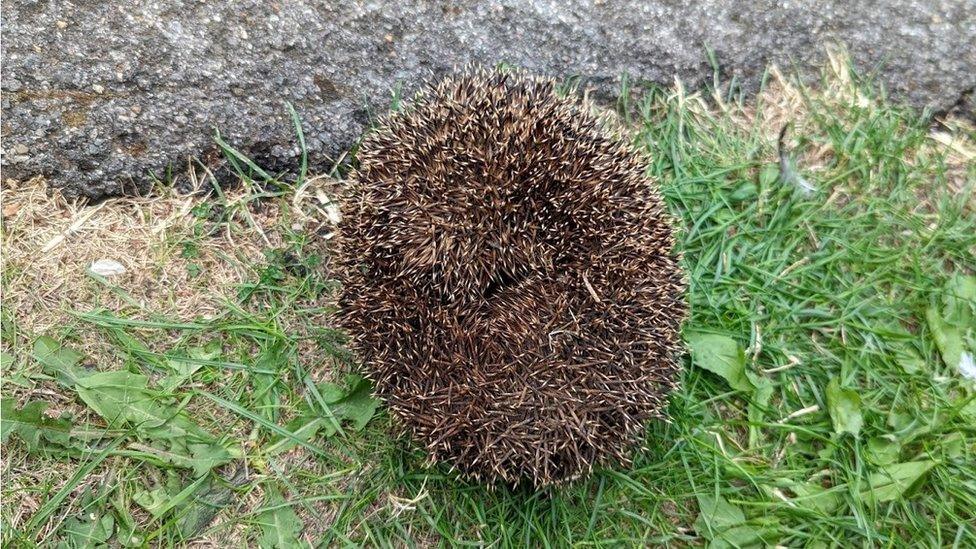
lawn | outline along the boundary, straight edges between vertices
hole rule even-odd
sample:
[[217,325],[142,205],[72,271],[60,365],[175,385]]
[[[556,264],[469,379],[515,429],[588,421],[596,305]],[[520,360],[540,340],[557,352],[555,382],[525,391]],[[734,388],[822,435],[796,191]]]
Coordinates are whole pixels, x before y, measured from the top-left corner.
[[[936,122],[892,103],[834,56],[818,86],[803,87],[772,69],[760,94],[742,101],[728,85],[702,95],[675,89],[626,90],[614,124],[630,128],[681,227],[679,244],[690,283],[684,378],[669,407],[670,421],[651,424],[631,467],[603,470],[569,487],[537,491],[463,482],[397,434],[330,322],[338,282],[330,278],[330,243],[338,225],[335,197],[345,168],[286,183],[225,147],[244,184],[204,196],[184,196],[162,187],[151,197],[81,206],[45,194],[38,181],[3,185],[2,545],[227,547],[488,545],[492,546],[655,545],[734,547],[926,546],[973,547],[976,533],[976,221],[976,131],[964,120]],[[193,184],[211,189],[208,171],[195,165]]]

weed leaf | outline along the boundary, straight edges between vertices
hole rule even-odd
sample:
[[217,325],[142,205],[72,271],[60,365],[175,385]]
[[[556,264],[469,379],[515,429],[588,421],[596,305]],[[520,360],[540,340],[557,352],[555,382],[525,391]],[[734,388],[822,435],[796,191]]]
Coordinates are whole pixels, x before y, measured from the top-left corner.
[[946,289],[944,300],[945,305],[944,310],[946,321],[961,328],[973,327],[976,320],[976,276],[964,276],[957,273],[950,281]]
[[77,367],[78,363],[82,360],[83,355],[71,349],[65,348],[57,341],[47,336],[42,336],[36,339],[31,355],[42,365],[42,371],[54,377],[61,384],[70,387],[74,385],[79,379],[88,375],[86,371]]
[[869,489],[861,494],[866,501],[881,502],[887,502],[894,501],[911,494],[914,488],[921,484],[923,478],[938,462],[931,460],[922,460],[895,464],[884,467],[879,471],[870,475],[868,481]]
[[769,404],[774,391],[774,386],[768,379],[760,378],[750,403],[748,411],[749,429],[749,447],[754,448],[758,446],[761,433],[759,424],[763,421],[765,411]]
[[320,384],[318,388],[324,400],[329,406],[332,413],[338,420],[348,422],[354,431],[359,431],[363,429],[373,416],[380,402],[371,395],[372,387],[369,381],[359,375],[351,374],[345,377],[345,386],[329,383]]
[[849,433],[858,436],[863,423],[861,411],[861,398],[854,390],[842,388],[837,377],[830,379],[826,391],[826,397],[828,409],[832,421],[834,432],[839,433]]
[[745,523],[745,516],[741,509],[731,504],[721,495],[705,494],[699,494],[697,498],[700,512],[695,524],[696,530],[699,534],[707,536],[709,532],[717,532]]
[[214,475],[207,476],[208,481],[194,488],[192,495],[180,509],[180,518],[177,524],[180,535],[184,540],[193,539],[202,533],[213,520],[217,514],[234,502],[236,493],[224,482],[214,480]]
[[820,485],[812,482],[791,482],[789,486],[796,496],[791,501],[799,506],[822,513],[826,515],[831,513],[841,505],[842,499],[839,493],[826,489]]
[[264,549],[296,547],[300,545],[297,535],[303,530],[304,525],[290,505],[286,503],[279,491],[275,488],[268,486],[265,491],[267,495],[265,505],[268,509],[258,515],[258,522],[261,526],[262,534],[259,539],[260,547]]
[[895,347],[895,352],[896,362],[906,374],[913,375],[924,371],[925,367],[925,361],[915,348],[906,344]]
[[144,490],[133,494],[133,500],[156,518],[164,517],[171,510],[185,504],[196,491],[209,477],[204,476],[197,479],[180,489],[178,483],[172,482],[177,478],[173,476],[166,486],[160,486],[150,490]]
[[690,332],[685,337],[691,351],[692,360],[695,365],[720,376],[734,389],[742,391],[752,391],[754,387],[746,372],[746,361],[743,349],[732,339],[721,335]]
[[0,401],[0,442],[6,443],[12,434],[16,434],[27,444],[28,450],[33,451],[39,449],[43,440],[66,446],[70,443],[71,423],[68,419],[55,419],[47,417],[44,413],[49,404],[42,401],[33,401],[28,403],[20,410],[16,409],[14,398],[5,398]]
[[708,547],[712,549],[721,549],[733,547],[746,547],[758,544],[761,540],[759,533],[756,529],[746,523],[745,515],[740,508],[731,504],[721,495],[705,494],[698,494],[698,500],[700,513],[694,524],[696,532],[703,537],[710,540]]
[[143,490],[136,492],[133,496],[133,500],[155,518],[160,518],[169,510],[168,502],[173,496],[166,488],[161,486],[148,490]]
[[957,274],[950,281],[944,291],[941,310],[933,305],[926,312],[926,320],[944,363],[952,370],[957,372],[969,379],[976,379],[976,364],[974,364],[974,349],[966,350],[966,339],[973,336],[973,329],[976,324],[976,276],[965,276]]
[[867,454],[868,460],[877,465],[888,465],[897,461],[901,451],[901,445],[894,436],[890,435],[872,437],[868,440],[867,447]]
[[927,323],[943,361],[950,369],[954,370],[958,368],[964,353],[963,331],[960,327],[950,324],[943,319],[936,307],[930,307],[926,312]]
[[289,362],[285,347],[280,339],[273,344],[267,346],[260,352],[255,365],[257,370],[272,373],[254,373],[251,377],[254,389],[254,401],[259,405],[258,412],[269,421],[277,422],[281,389],[278,371]]
[[204,475],[215,467],[225,464],[234,459],[235,455],[226,448],[216,443],[187,443],[184,439],[175,438],[167,440],[168,448],[166,449],[139,443],[129,445],[129,449],[181,468],[194,469],[194,478]]
[[274,455],[288,450],[301,443],[308,443],[321,431],[327,436],[333,436],[338,432],[337,425],[348,424],[355,431],[361,431],[375,414],[381,401],[372,397],[372,387],[369,381],[355,373],[346,376],[344,385],[326,382],[315,386],[327,410],[314,409],[305,402],[300,406],[298,415],[285,426],[292,435],[288,437],[278,437],[264,451],[269,455]]
[[78,516],[67,519],[63,527],[64,539],[68,548],[87,548],[104,547],[114,532],[114,519],[112,515],[107,513],[102,515],[93,512],[89,512]]
[[133,427],[154,437],[192,437],[199,440],[212,440],[211,436],[178,412],[176,408],[159,403],[152,392],[147,389],[148,380],[145,376],[125,371],[97,372],[77,382],[76,390],[80,398],[111,425],[120,424]]
[[163,392],[172,392],[192,377],[195,372],[201,368],[204,362],[214,360],[220,356],[221,348],[219,340],[214,340],[205,346],[189,348],[187,359],[177,358],[169,358],[165,360],[165,366],[172,372],[160,382],[160,387]]

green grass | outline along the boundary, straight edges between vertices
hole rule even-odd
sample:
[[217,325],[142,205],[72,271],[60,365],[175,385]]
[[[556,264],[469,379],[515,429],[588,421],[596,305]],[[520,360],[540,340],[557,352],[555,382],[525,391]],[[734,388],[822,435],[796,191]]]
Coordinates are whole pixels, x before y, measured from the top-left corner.
[[[392,437],[388,416],[335,372],[356,371],[342,345],[343,336],[326,325],[293,323],[322,313],[337,285],[328,276],[328,245],[283,223],[284,247],[270,251],[219,318],[189,322],[105,310],[76,315],[77,321],[50,335],[60,350],[30,353],[39,334],[23,334],[4,312],[4,393],[56,386],[46,362],[84,363],[66,352],[79,332],[95,330],[111,340],[127,371],[150,375],[148,387],[125,386],[126,404],[173,415],[205,431],[196,450],[182,446],[162,427],[105,411],[100,419],[70,418],[69,435],[39,420],[10,437],[4,426],[3,543],[14,547],[62,541],[72,547],[103,538],[152,545],[178,545],[187,537],[204,537],[234,545],[293,545],[296,533],[313,545],[475,545],[548,547],[646,544],[736,546],[972,546],[976,535],[976,392],[952,361],[952,341],[973,352],[973,307],[961,283],[976,270],[976,218],[973,207],[976,165],[954,165],[928,139],[928,121],[882,100],[856,101],[806,91],[793,148],[779,154],[776,133],[763,117],[745,125],[734,104],[727,113],[689,97],[652,90],[631,114],[638,144],[652,153],[651,169],[682,229],[679,240],[690,282],[691,319],[684,330],[694,349],[670,408],[671,422],[648,425],[646,443],[631,468],[604,470],[570,487],[537,492],[465,483],[440,466],[426,468],[424,455],[403,438]],[[191,458],[214,454],[217,465],[196,470],[165,459],[164,451]],[[201,215],[201,224],[252,224],[252,217]],[[261,196],[287,210],[292,187]],[[9,478],[28,470],[40,479],[11,491]],[[311,364],[301,350],[310,346],[335,361]],[[11,503],[27,500],[37,507],[23,517]],[[73,396],[80,385],[60,383],[57,390]],[[299,428],[314,421],[314,437]],[[949,190],[961,177],[963,190]]]

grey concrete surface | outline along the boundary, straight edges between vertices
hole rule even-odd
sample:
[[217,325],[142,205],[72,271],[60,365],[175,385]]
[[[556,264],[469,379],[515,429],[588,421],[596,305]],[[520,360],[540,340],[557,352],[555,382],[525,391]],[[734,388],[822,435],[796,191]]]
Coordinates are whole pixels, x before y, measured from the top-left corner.
[[506,62],[555,77],[579,76],[605,98],[612,97],[624,72],[635,82],[669,84],[678,76],[689,88],[709,83],[713,74],[705,49],[713,50],[725,77],[735,76],[747,90],[754,90],[764,66],[773,61],[805,71],[822,59],[824,43],[845,42],[861,69],[876,75],[896,99],[930,109],[972,108],[971,95],[976,83],[976,0],[820,0],[742,1],[504,0],[443,2],[426,0],[325,2],[304,0],[209,2],[197,0],[5,0],[2,5],[2,177],[25,178],[41,173],[70,197],[98,198],[146,188],[151,174],[179,180],[190,157],[218,166],[214,131],[273,171],[294,167],[298,151],[284,102],[292,102],[303,120],[312,166],[321,169],[354,143],[373,114],[388,108],[392,89],[415,90],[420,83],[463,64]]

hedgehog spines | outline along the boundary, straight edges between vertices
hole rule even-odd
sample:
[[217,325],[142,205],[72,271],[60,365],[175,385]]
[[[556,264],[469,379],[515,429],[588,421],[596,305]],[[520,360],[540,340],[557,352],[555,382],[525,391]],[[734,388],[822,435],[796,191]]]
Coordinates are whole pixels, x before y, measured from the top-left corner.
[[445,80],[417,98],[406,111],[389,115],[362,143],[343,214],[344,288],[340,300],[340,324],[353,335],[353,346],[374,386],[400,424],[437,459],[475,479],[516,483],[527,480],[538,486],[567,482],[590,472],[596,464],[626,462],[648,419],[662,416],[667,396],[677,384],[678,329],[685,315],[684,282],[677,261],[671,223],[659,194],[645,176],[646,161],[618,138],[608,134],[586,105],[557,94],[554,81],[508,72],[476,70]]

